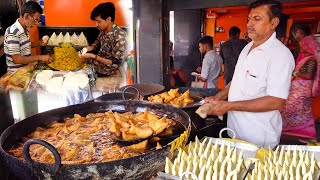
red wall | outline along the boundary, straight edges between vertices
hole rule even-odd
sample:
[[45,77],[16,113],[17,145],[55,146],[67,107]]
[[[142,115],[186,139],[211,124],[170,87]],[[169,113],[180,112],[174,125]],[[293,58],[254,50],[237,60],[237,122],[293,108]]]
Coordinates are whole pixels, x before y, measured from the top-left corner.
[[[246,8],[242,8],[233,10],[235,9],[228,10],[228,12],[224,14],[217,14],[217,15],[216,19],[205,19],[206,30],[205,35],[209,35],[214,37],[214,42],[217,43],[221,41],[226,41],[228,38],[228,33],[229,29],[233,26],[235,26],[239,27],[241,31],[240,34],[240,38],[242,38],[244,33],[246,32],[246,27],[247,17],[248,13]],[[214,32],[215,30],[213,29],[217,26],[218,27],[222,27],[224,28],[224,32]],[[214,11],[216,9],[207,9],[207,14],[210,14],[210,11]]]
[[216,26],[220,27],[224,27],[224,32],[216,32],[215,34],[214,41],[216,42],[225,41],[228,39],[228,35],[229,29],[233,26],[237,26],[241,30],[240,34],[240,38],[242,38],[244,33],[246,32],[246,28],[247,14],[246,12],[240,12],[238,13],[232,13],[218,17],[216,24]]
[[[206,24],[205,33],[206,35],[214,36],[214,42],[216,43],[222,41],[226,41],[228,38],[228,32],[231,26],[235,26],[239,27],[241,31],[240,38],[243,38],[243,34],[244,34],[246,30],[246,26],[248,11],[248,6],[240,6],[236,7],[214,8],[210,8],[206,10],[207,15],[211,15],[220,10],[227,10],[227,13],[221,14],[218,13],[216,19],[205,19],[205,26]],[[320,0],[312,0],[305,2],[300,2],[286,3],[282,4],[284,13],[289,15],[293,20],[293,22],[312,21],[316,26],[320,18]],[[214,27],[215,25],[219,27],[223,27],[225,32],[214,32]],[[317,29],[313,29],[314,34]]]
[[[46,25],[49,26],[95,26],[95,22],[90,19],[90,14],[94,7],[101,3],[106,2],[105,0],[45,0],[44,3],[45,7],[44,11],[46,19]],[[108,0],[108,2],[112,2],[115,4],[116,12],[115,19],[115,23],[120,26],[127,26],[126,22],[122,8],[119,0]]]

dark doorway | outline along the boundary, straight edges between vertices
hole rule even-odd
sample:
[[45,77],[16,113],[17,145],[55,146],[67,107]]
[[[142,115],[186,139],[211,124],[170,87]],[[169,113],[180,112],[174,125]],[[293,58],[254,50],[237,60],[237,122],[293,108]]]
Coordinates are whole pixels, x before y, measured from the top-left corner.
[[188,81],[185,86],[190,86],[192,79],[193,81],[193,76],[191,76],[191,72],[195,71],[197,67],[201,66],[201,60],[198,45],[198,41],[201,37],[201,10],[183,10],[179,11],[174,11],[174,68],[180,68],[186,72],[188,76]]

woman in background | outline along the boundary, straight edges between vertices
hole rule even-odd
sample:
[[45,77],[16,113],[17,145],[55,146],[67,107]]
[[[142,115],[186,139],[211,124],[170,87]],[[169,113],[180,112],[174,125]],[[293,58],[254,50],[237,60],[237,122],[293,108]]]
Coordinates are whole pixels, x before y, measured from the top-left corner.
[[319,96],[320,88],[320,68],[319,45],[314,36],[307,36],[301,40],[300,45],[301,50],[296,62],[296,66],[293,75],[291,84],[290,93],[285,106],[282,112],[281,112],[283,120],[283,134],[286,134],[310,138],[316,138],[315,128],[315,124],[312,112],[312,97]]

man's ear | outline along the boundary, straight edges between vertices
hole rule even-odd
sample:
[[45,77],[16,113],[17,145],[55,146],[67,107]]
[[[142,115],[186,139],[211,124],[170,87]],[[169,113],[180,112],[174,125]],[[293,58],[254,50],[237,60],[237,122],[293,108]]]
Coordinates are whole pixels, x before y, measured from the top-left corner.
[[208,50],[210,49],[210,45],[209,44],[205,44],[205,49]]
[[274,17],[276,18],[273,18],[271,24],[272,22],[272,28],[275,29],[276,29],[276,28],[279,24],[280,21],[278,17]]
[[109,16],[106,20],[107,22],[111,22],[111,17]]
[[24,19],[26,19],[30,16],[29,13],[23,13],[25,14],[21,15]]

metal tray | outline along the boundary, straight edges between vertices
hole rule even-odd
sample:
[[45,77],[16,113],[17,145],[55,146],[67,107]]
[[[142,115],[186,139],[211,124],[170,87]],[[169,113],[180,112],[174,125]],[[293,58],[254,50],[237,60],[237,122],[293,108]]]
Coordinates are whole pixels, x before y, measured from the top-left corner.
[[[248,160],[250,158],[255,158],[257,151],[259,148],[258,146],[241,142],[237,142],[230,140],[232,139],[227,139],[221,138],[222,131],[229,130],[233,132],[234,133],[234,137],[232,138],[235,138],[235,134],[233,130],[229,128],[225,128],[221,130],[219,135],[221,137],[220,138],[207,137],[209,140],[212,139],[212,143],[214,144],[218,143],[220,145],[224,144],[226,145],[231,144],[229,145],[233,148],[235,148],[238,150],[242,150],[243,154],[243,158],[244,160]],[[184,175],[181,178],[177,176],[173,176],[173,175],[162,172],[158,172],[157,174],[161,180],[179,180],[183,179]],[[252,171],[253,167],[254,167],[252,163],[248,166],[250,167],[241,175],[243,177],[240,179],[245,179],[246,175],[247,177],[248,172]],[[190,172],[186,172],[183,174],[193,174],[193,178],[197,176]],[[237,151],[237,153],[240,153],[240,151]],[[198,179],[196,178],[195,178],[196,180]]]
[[279,149],[281,149],[283,146],[286,151],[289,149],[290,146],[290,151],[292,151],[296,148],[298,150],[308,151],[309,156],[311,156],[313,152],[315,155],[315,157],[316,161],[320,161],[320,146],[314,146],[298,145],[279,145]]

